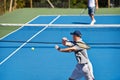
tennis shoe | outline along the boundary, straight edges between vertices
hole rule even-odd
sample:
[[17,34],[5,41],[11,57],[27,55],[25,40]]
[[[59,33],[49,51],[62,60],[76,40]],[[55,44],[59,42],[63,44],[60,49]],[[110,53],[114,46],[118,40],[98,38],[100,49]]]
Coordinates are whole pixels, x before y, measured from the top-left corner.
[[95,25],[93,24],[97,21],[95,19],[91,21],[90,25]]

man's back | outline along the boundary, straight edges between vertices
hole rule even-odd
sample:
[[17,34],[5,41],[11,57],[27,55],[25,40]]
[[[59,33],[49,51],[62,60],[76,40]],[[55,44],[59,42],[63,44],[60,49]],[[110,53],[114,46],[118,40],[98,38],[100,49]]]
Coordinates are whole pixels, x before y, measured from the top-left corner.
[[95,0],[88,0],[88,7],[95,7]]

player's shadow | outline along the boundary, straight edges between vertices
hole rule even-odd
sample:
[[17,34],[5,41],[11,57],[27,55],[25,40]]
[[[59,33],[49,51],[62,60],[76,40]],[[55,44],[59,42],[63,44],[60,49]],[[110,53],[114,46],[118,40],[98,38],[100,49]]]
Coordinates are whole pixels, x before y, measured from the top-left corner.
[[72,24],[89,24],[91,23],[83,22],[72,22]]

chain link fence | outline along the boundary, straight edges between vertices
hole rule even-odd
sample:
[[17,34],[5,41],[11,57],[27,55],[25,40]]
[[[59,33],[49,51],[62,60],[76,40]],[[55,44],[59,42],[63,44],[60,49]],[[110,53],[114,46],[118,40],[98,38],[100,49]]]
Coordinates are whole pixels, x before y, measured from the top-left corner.
[[[69,6],[69,0],[49,0],[54,6],[56,8],[68,8]],[[33,5],[34,8],[50,8],[51,7],[49,3],[48,4],[48,0],[34,0]],[[25,7],[30,7],[30,2],[26,2],[25,5],[26,3]]]
[[[88,0],[36,0],[32,0],[32,8],[51,8],[52,6],[51,5],[55,6],[53,7],[56,8],[86,8],[87,6],[87,4]],[[110,2],[108,3],[109,0],[98,0],[99,2],[99,6],[100,8],[115,7],[120,7],[120,0],[110,0]],[[15,2],[14,1],[16,1],[17,6],[15,7],[18,8],[31,8],[30,1],[30,0],[13,0],[13,4],[12,6],[14,6]],[[0,0],[0,15],[4,14],[7,10],[8,12],[10,5],[9,7],[10,3],[11,0],[4,0]],[[6,3],[4,2],[6,1]],[[50,3],[48,2],[50,1]]]
[[0,0],[0,15],[1,15],[5,13],[4,6],[4,1],[2,0]]
[[[9,10],[9,8],[10,0],[0,0],[0,15],[2,15]],[[6,2],[5,3],[5,1],[6,1]]]
[[111,0],[110,3],[110,7],[120,7],[120,0]]
[[[87,4],[88,0],[50,0],[50,1],[54,6],[56,8],[83,8],[87,7]],[[110,0],[110,2],[109,4],[108,2],[109,0],[98,0],[99,2],[99,7],[106,8],[107,8],[110,3],[110,8],[111,7],[120,7],[120,0]],[[51,7],[49,3],[48,4],[48,0],[33,0],[33,7],[38,8],[50,8]],[[24,4],[26,4],[25,7],[30,7],[29,3],[30,5],[30,2],[28,1]]]
[[120,0],[103,0],[105,1],[101,0],[98,0],[99,4],[99,7],[105,8],[110,7],[120,7]]

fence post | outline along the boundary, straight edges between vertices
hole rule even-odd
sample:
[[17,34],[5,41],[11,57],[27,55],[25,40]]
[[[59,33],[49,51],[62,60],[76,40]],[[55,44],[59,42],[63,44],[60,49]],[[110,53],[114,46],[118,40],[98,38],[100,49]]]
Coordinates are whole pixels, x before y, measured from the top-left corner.
[[68,8],[70,8],[70,2],[71,4],[70,0],[68,2]]
[[13,0],[10,0],[9,12],[13,11],[12,10]]
[[50,0],[47,0],[48,4],[49,3],[52,8],[56,8],[54,6]]
[[6,0],[4,0],[4,12],[6,12]]
[[30,0],[30,8],[34,7],[33,6],[32,4],[33,2],[34,1]]
[[108,0],[108,8],[110,8],[110,0]]

